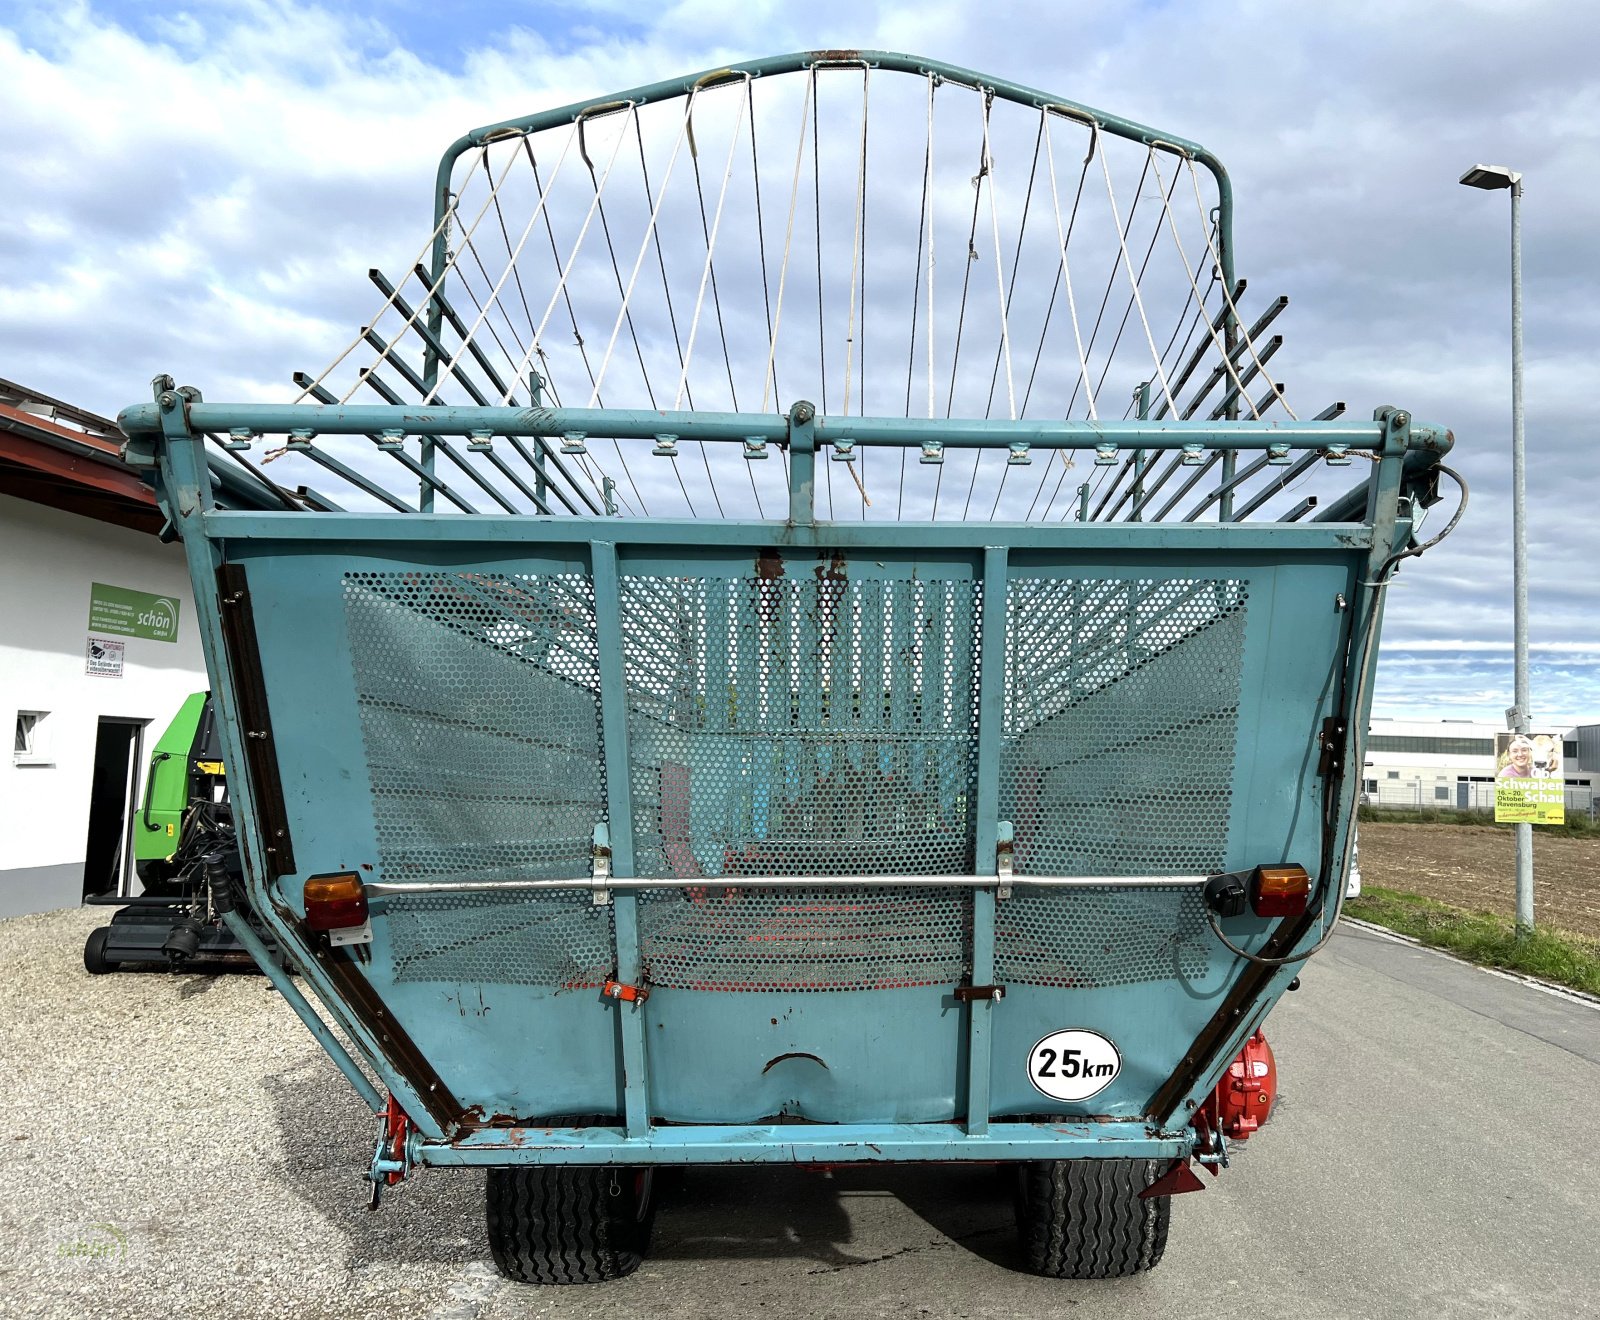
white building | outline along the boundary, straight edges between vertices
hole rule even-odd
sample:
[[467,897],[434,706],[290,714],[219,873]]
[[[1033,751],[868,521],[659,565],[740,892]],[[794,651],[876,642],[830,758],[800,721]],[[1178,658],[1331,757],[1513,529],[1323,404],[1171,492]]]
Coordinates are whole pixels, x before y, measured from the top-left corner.
[[[1494,805],[1495,735],[1505,730],[1502,724],[1461,720],[1398,720],[1374,718],[1370,724],[1363,766],[1363,793],[1370,803],[1378,806],[1492,810]],[[1590,812],[1593,808],[1595,783],[1600,777],[1600,738],[1582,739],[1580,729],[1562,729],[1563,755],[1568,811]]]
[[[0,718],[15,725],[13,756],[0,763],[0,917],[77,904],[87,892],[114,891],[128,863],[150,744],[164,730],[186,695],[208,686],[182,547],[158,539],[163,520],[151,492],[119,459],[120,436],[110,421],[0,380],[0,671]],[[149,613],[132,605],[146,597],[172,603],[176,625]],[[99,596],[95,625],[91,626],[91,598]]]

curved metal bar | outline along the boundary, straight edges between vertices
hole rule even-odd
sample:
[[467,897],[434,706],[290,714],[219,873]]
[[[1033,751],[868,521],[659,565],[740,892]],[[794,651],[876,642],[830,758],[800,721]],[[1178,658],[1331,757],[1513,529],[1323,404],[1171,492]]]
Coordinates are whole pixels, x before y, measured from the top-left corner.
[[[1229,177],[1219,160],[1200,144],[1041,90],[948,63],[900,53],[871,50],[815,50],[752,60],[662,81],[473,129],[449,145],[440,160],[435,183],[435,227],[442,220],[450,198],[450,181],[456,161],[468,151],[501,138],[529,134],[570,122],[622,101],[643,105],[689,94],[700,87],[742,76],[754,78],[809,71],[815,68],[863,66],[936,78],[972,87],[1024,106],[1062,113],[1117,136],[1149,146],[1159,146],[1190,157],[1211,172],[1218,191],[1218,255],[1227,289],[1235,283],[1232,232],[1233,199]],[[441,228],[433,244],[435,282],[446,264],[446,237]]]

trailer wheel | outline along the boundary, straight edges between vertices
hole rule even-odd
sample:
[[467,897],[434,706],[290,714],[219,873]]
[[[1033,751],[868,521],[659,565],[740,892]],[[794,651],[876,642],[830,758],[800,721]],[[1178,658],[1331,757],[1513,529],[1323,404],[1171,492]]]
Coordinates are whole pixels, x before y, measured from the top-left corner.
[[1140,1199],[1139,1193],[1161,1175],[1162,1162],[1139,1159],[1105,1159],[1101,1160],[1036,1161],[1023,1164],[1019,1172],[1017,1215],[1020,1242],[1026,1267],[1033,1273],[1060,1279],[1100,1279],[1124,1277],[1150,1270],[1160,1261],[1167,1241],[1171,1197]]
[[487,1170],[486,1196],[488,1238],[499,1272],[518,1282],[545,1284],[595,1283],[626,1277],[638,1268],[647,1249],[654,1218],[653,1169],[579,1166],[517,1166]]
[[115,971],[121,965],[107,958],[105,948],[110,928],[100,927],[91,932],[86,941],[83,954],[84,965],[89,974],[99,975]]

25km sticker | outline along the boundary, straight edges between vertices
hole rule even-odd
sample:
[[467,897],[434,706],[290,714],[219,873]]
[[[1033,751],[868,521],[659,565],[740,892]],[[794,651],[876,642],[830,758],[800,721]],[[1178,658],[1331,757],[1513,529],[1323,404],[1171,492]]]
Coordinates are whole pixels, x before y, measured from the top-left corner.
[[1086,1099],[1098,1093],[1113,1081],[1122,1068],[1120,1054],[1111,1040],[1095,1032],[1082,1029],[1069,1029],[1054,1032],[1040,1040],[1029,1053],[1028,1076],[1033,1086],[1045,1095],[1058,1100],[1075,1101]]

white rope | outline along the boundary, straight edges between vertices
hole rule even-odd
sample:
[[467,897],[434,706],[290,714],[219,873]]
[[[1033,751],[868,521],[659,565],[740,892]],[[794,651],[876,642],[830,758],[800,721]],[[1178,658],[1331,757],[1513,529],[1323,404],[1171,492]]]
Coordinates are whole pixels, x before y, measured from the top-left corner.
[[[489,143],[480,147],[480,157],[486,176],[491,179],[491,189],[471,224],[463,233],[460,244],[452,251],[447,251],[446,261],[436,279],[426,287],[425,295],[379,353],[372,364],[373,369],[387,361],[394,350],[422,316],[443,284],[448,273],[456,267],[458,256],[463,247],[470,247],[473,236],[498,196],[518,158],[513,151],[498,180],[494,180],[488,166]],[[348,402],[363,383],[360,376],[342,397],[341,402]],[[403,277],[385,305],[385,309],[391,306],[405,282]],[[459,196],[456,204],[447,209],[447,216],[454,214],[459,203]],[[471,181],[471,170],[462,185]],[[368,325],[376,325],[376,319]]]
[[[364,334],[359,333],[322,372],[293,399],[292,403],[298,403],[312,393],[365,339]],[[449,194],[446,206],[439,220],[412,264],[414,266],[430,253],[434,243],[440,234],[446,231],[455,212],[455,194]],[[372,327],[392,306],[400,291],[398,285],[363,329]],[[473,169],[482,161],[481,155],[474,162]],[[470,180],[470,171],[464,183]]]
[[1103,173],[1124,269],[1129,278],[1134,301],[1137,307],[1155,368],[1170,409],[1176,411],[1176,406],[1161,358],[1156,348],[1145,310],[1137,276],[1133,269],[1112,184],[1106,153],[1102,151],[1100,155]]
[[[1068,241],[1064,228],[1053,151],[1053,142],[1049,124],[1050,112],[1046,110],[1040,112],[1046,117],[1045,138],[1050,176],[1051,192],[1061,258],[1061,267],[1066,290],[1080,372],[1080,377],[1086,394],[1088,418],[1095,421],[1098,417],[1094,388],[1090,376],[1076,306],[1068,253]],[[1098,151],[1098,131],[1092,131],[1090,152]],[[1070,466],[1070,451],[1062,450],[1062,454],[1067,457]]]
[[774,366],[794,230],[801,174],[809,131],[811,99],[815,81],[814,75],[806,80],[801,110],[801,129],[797,145],[794,175],[792,184],[783,256],[780,272],[778,295],[773,320],[762,399],[762,412],[772,403],[771,392],[775,384]]
[[928,419],[934,418],[936,405],[935,380],[935,327],[934,300],[935,284],[934,225],[936,210],[933,199],[934,137],[934,97],[937,85],[935,78],[930,74],[927,79],[927,142],[924,190],[927,235],[926,324]]
[[706,254],[687,342],[684,353],[674,405],[675,410],[681,408],[703,308],[706,289],[712,273],[714,252],[731,181],[735,157],[745,121],[745,99],[741,97],[729,145],[728,158],[713,220],[707,241]]
[[[853,358],[856,351],[855,324],[859,280],[863,294],[865,275],[864,228],[865,224],[869,91],[870,68],[863,66],[861,130],[855,215],[855,235],[853,243],[849,308],[846,330],[844,390],[842,415],[849,416]],[[871,502],[866,493],[862,474],[857,470],[858,464],[847,464],[846,468],[861,497],[863,518]],[[859,414],[865,415],[865,379],[863,370]],[[868,454],[862,449],[859,466],[864,469]],[[862,333],[864,341],[865,305],[862,301]]]
[[[869,71],[863,70],[861,141],[855,197],[854,230],[851,264],[850,285],[845,342],[845,367],[842,415],[849,416],[855,348],[855,320],[858,302],[858,282],[864,271],[863,233],[866,198],[866,156]],[[863,412],[865,387],[863,381],[862,396]]]
[[[516,267],[520,255],[540,216],[544,213],[548,199],[571,148],[579,128],[575,124],[568,136],[556,166],[514,248],[508,256],[505,268],[491,290],[482,310],[469,328],[460,346],[450,360],[448,369],[453,370],[467,350],[478,328],[483,322],[490,304],[498,301],[499,292]],[[513,374],[513,388],[527,366],[530,354],[525,353],[523,359]],[[587,233],[588,221],[587,217],[582,231]],[[509,401],[509,390],[502,401]],[[583,242],[581,233],[577,243]],[[540,337],[536,333],[534,343]],[[613,161],[617,151],[614,147]]]
[[[995,258],[993,263],[996,274],[998,304],[1008,397],[1009,416],[1012,421],[1017,418],[1009,332],[1009,323],[998,215],[997,187],[991,150],[990,131],[992,95],[985,95],[982,116],[983,138],[983,173],[988,179],[989,202]],[[981,449],[977,455],[981,460]]]
[[[502,404],[509,404],[512,391],[530,363],[535,345],[542,344],[544,332],[549,320],[565,291],[571,273],[600,205],[603,192],[627,134],[619,131],[610,157],[595,189],[581,226],[565,262],[560,269],[556,285],[520,363],[512,375],[512,380],[501,400]],[[546,203],[572,144],[580,130],[575,123],[549,182],[545,186],[534,214],[535,222]],[[507,269],[495,287],[496,293],[510,273],[532,227],[532,220],[513,253],[508,258]]]
[[1160,187],[1166,219],[1196,303],[1202,312],[1201,316],[1213,345],[1219,354],[1224,367],[1255,420],[1259,420],[1260,414],[1246,392],[1233,355],[1229,352],[1210,316],[1205,315],[1204,299],[1200,292],[1192,267],[1181,241],[1169,201],[1165,181],[1159,168],[1156,146],[1149,147],[1150,164]]
[[686,99],[683,120],[666,169],[662,178],[641,245],[627,284],[620,309],[612,330],[587,406],[592,408],[597,406],[604,378],[622,327],[626,320],[639,274],[649,250],[676,163],[686,136],[689,132],[694,101],[700,90],[695,87]]
[[[1221,269],[1221,259],[1214,242],[1206,208],[1200,192],[1197,173],[1192,160],[1186,158],[1197,205],[1202,221],[1202,230],[1205,234],[1208,250],[1217,267]],[[1240,332],[1248,351],[1258,370],[1268,382],[1272,384],[1272,377],[1267,373],[1252,341],[1239,320],[1231,289],[1227,288],[1227,280],[1222,282],[1223,297],[1236,323],[1240,325]],[[1292,420],[1299,421],[1298,417],[1285,399],[1279,394],[1279,402]]]

